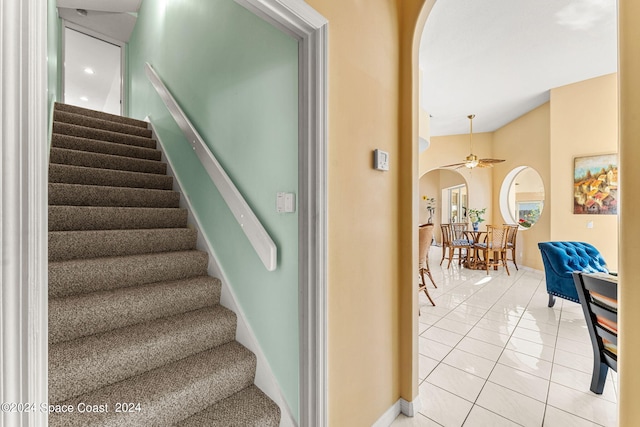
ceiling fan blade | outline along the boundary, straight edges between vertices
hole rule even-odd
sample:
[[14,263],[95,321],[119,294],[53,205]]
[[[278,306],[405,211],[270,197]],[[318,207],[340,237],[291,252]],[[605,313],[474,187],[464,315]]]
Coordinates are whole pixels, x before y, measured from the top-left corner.
[[441,168],[443,168],[456,167],[463,166],[467,163],[465,162],[461,162],[463,163],[459,163],[447,165],[441,166]]
[[479,162],[490,163],[500,163],[505,161],[506,160],[498,159],[493,159],[489,158],[487,159],[480,159]]

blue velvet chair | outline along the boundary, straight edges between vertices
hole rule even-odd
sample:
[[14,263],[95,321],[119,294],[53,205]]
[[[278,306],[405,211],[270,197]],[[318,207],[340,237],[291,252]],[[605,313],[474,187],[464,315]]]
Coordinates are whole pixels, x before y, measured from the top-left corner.
[[582,242],[564,241],[539,242],[538,246],[541,252],[545,272],[547,291],[549,295],[548,307],[553,307],[556,296],[575,302],[580,303],[572,274],[574,271],[590,273],[602,272],[609,273],[604,259],[598,250],[590,244]]

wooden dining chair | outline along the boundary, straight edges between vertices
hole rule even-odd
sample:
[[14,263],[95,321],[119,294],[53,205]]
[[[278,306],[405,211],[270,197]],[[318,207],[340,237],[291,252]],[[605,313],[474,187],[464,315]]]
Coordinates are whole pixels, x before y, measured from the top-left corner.
[[581,305],[584,313],[588,331],[590,335],[594,357],[590,390],[597,394],[602,395],[609,367],[617,372],[617,345],[618,341],[617,310],[618,305],[617,284],[617,277],[606,273],[589,273],[573,272],[572,274]]
[[432,224],[427,224],[419,227],[419,273],[421,278],[421,282],[419,285],[419,292],[423,291],[433,306],[436,306],[428,291],[426,283],[425,274],[426,274],[436,289],[437,286],[430,271],[429,264],[429,250],[432,242],[434,225]]
[[507,241],[509,228],[506,226],[499,226],[487,225],[487,235],[485,241],[474,245],[477,252],[483,253],[483,261],[488,275],[489,273],[489,267],[503,265],[508,275],[510,275],[506,261]]
[[[446,256],[449,259],[447,268],[450,268],[452,260],[455,256],[457,249],[459,264],[462,264],[463,259],[468,255],[468,250],[472,248],[472,245],[467,238],[461,229],[457,224],[441,224],[443,238],[442,251],[442,258],[440,264],[441,266]],[[457,226],[460,237],[456,235],[456,227],[453,226]],[[466,231],[466,224],[464,224],[464,231]],[[463,250],[465,251],[463,257]]]
[[516,261],[516,243],[517,233],[519,228],[519,224],[503,224],[508,227],[509,227],[507,239],[507,251],[511,251],[511,259],[507,259],[507,261],[512,261],[516,269],[519,270]]

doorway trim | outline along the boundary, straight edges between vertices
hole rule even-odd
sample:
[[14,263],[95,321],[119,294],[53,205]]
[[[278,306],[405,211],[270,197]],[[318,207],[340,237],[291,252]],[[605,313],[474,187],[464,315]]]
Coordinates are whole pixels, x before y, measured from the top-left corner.
[[47,402],[48,363],[47,206],[48,157],[47,152],[47,2],[40,0],[10,0],[0,2],[0,61],[2,65],[0,123],[2,143],[0,147],[0,253],[2,260],[0,299],[0,374],[2,381],[0,388],[0,401],[29,403],[35,405],[34,409],[23,413],[3,411],[0,415],[0,424],[16,426],[47,425],[47,413],[40,410],[40,405]]
[[327,327],[327,148],[327,20],[306,3],[295,0],[235,0],[237,3],[298,41],[299,80],[298,95],[299,128],[298,147],[298,199],[299,219],[298,236],[299,258],[298,300],[299,314],[299,391],[300,405],[299,426],[328,426]]

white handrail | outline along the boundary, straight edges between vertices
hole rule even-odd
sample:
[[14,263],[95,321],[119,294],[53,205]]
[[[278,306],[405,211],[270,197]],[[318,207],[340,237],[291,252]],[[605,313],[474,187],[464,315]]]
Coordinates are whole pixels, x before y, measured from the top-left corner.
[[145,69],[147,76],[176,122],[182,131],[214,183],[258,255],[269,272],[277,268],[277,247],[234,184],[210,150],[155,71],[151,65],[146,62]]

